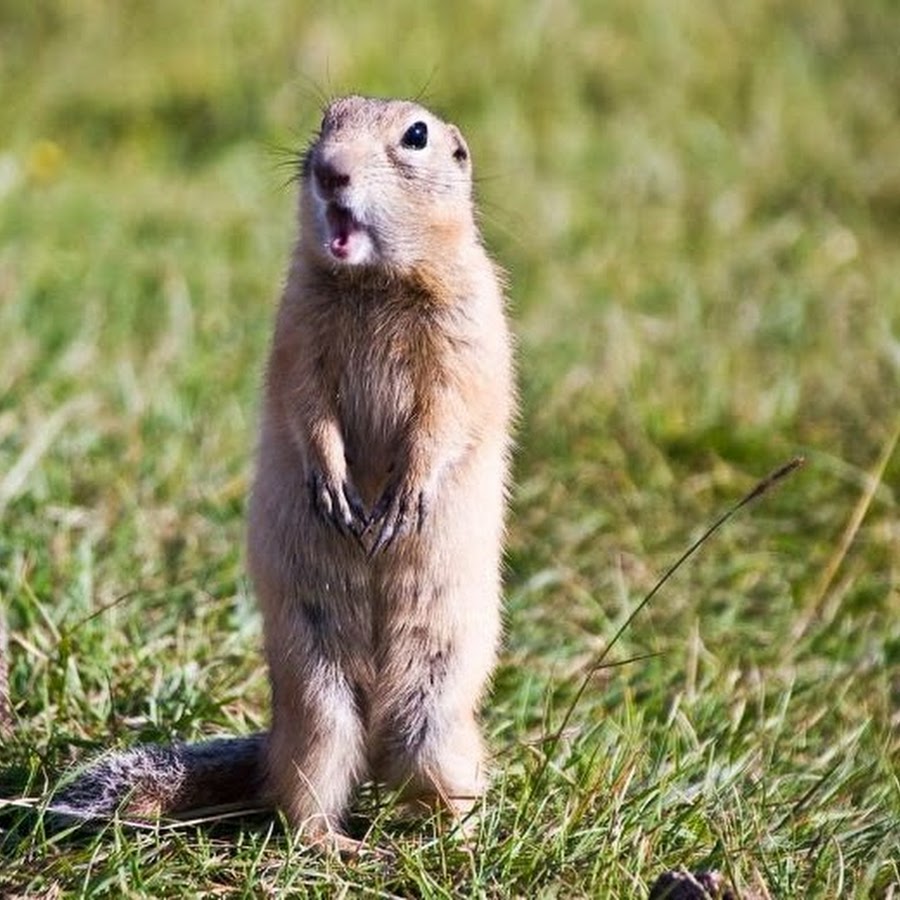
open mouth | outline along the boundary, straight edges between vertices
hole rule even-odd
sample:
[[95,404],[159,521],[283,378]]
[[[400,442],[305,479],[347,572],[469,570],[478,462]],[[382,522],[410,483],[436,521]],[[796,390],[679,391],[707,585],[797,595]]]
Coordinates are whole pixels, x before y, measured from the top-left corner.
[[330,202],[326,209],[326,220],[328,228],[328,235],[327,246],[330,253],[334,258],[344,261],[354,261],[367,244],[367,235],[363,226],[353,215],[349,209]]

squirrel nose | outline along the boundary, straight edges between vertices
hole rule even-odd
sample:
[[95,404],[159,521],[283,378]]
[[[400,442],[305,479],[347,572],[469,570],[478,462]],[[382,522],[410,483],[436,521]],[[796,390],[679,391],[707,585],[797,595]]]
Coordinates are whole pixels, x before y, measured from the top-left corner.
[[350,181],[350,175],[340,170],[332,163],[320,160],[314,162],[313,171],[314,176],[322,194],[326,196],[331,195],[340,188],[348,185]]

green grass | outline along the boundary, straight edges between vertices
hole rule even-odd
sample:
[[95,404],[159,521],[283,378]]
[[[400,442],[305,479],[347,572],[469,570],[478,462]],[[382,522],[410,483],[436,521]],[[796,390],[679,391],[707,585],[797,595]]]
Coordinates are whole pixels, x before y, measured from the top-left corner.
[[[326,12],[289,1],[143,4],[6,0],[0,9],[0,588],[11,630],[11,688],[19,726],[0,750],[0,795],[39,797],[77,760],[106,747],[264,728],[267,694],[258,627],[240,550],[261,368],[292,235],[294,192],[286,162],[316,124],[322,96],[349,91],[423,97],[462,126],[474,152],[485,238],[510,273],[523,402],[509,538],[506,643],[485,718],[497,771],[471,855],[430,822],[410,827],[368,792],[359,799],[359,823],[396,857],[344,865],[304,851],[272,817],[179,830],[138,831],[114,823],[97,835],[48,835],[33,811],[0,812],[0,894],[36,896],[213,896],[641,897],[658,872],[679,865],[722,868],[740,885],[766,884],[772,897],[891,897],[900,890],[900,452],[889,459],[846,554],[840,540],[897,426],[900,394],[900,16],[891,0],[671,4],[665,0],[439,5],[333,3]],[[808,466],[711,540],[628,627],[608,662],[655,654],[596,674],[557,741],[553,740],[588,668],[663,569],[711,520],[775,466],[801,452]]]

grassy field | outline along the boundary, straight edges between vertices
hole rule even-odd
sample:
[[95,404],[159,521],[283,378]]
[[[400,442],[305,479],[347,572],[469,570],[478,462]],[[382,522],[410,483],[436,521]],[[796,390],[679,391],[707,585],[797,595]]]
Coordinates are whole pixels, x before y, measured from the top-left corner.
[[[349,91],[421,97],[463,127],[473,151],[486,240],[510,274],[523,403],[509,536],[506,643],[485,717],[496,775],[470,854],[430,822],[409,826],[364,791],[357,826],[396,856],[342,865],[304,851],[271,816],[171,830],[111,825],[95,835],[50,835],[34,810],[0,809],[0,896],[641,897],[662,869],[717,867],[742,886],[765,886],[772,898],[900,897],[900,451],[892,455],[900,411],[900,14],[892,0],[490,2],[460,8],[392,0],[313,7],[286,0],[216,3],[1,0],[0,31],[0,596],[11,630],[11,689],[18,729],[0,748],[0,796],[40,798],[74,762],[107,747],[265,728],[267,692],[257,617],[242,563],[243,517],[251,464],[261,367],[293,231],[292,156],[318,122],[322,97]],[[797,453],[808,465],[724,528],[629,625],[579,697],[585,674],[665,567],[756,480]]]

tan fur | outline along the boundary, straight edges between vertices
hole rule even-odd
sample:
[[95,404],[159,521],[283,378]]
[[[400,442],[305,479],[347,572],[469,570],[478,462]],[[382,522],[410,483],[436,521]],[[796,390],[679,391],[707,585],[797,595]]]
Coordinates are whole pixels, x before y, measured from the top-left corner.
[[[485,787],[484,757],[475,713],[494,660],[498,636],[502,523],[513,396],[510,346],[497,270],[482,247],[474,219],[469,153],[458,131],[413,103],[349,97],[332,103],[305,161],[300,207],[301,231],[277,321],[267,376],[257,474],[249,516],[249,564],[262,612],[274,701],[268,763],[271,790],[293,823],[313,836],[338,829],[353,788],[370,776],[415,795],[467,810]],[[332,257],[325,209],[330,201],[350,210],[374,248],[362,264],[348,264]],[[428,145],[420,150],[401,145],[406,129],[420,120],[428,125]]]
[[[300,195],[300,232],[276,324],[265,387],[256,476],[249,509],[248,562],[263,616],[274,709],[270,734],[172,747],[144,746],[100,759],[55,794],[53,808],[68,818],[103,817],[116,810],[176,812],[227,802],[275,802],[307,837],[345,851],[355,845],[339,831],[350,797],[362,780],[374,778],[402,790],[411,801],[466,812],[484,789],[486,776],[477,709],[494,661],[499,632],[500,560],[513,392],[510,347],[499,275],[482,246],[475,222],[468,148],[458,130],[414,103],[350,97],[332,102],[304,161]],[[428,136],[420,147],[406,140],[411,128]]]

